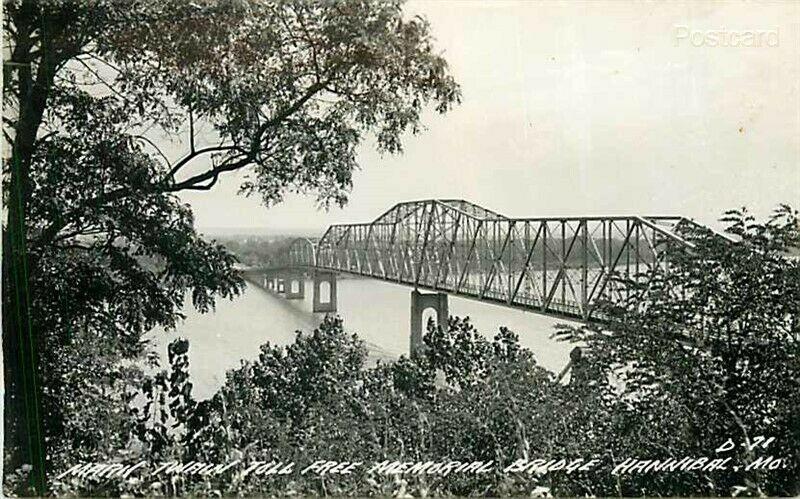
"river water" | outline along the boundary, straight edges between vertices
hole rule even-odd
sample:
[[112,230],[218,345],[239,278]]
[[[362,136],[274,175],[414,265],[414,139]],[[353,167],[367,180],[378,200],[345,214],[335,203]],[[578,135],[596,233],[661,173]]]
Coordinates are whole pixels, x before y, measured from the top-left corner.
[[[224,383],[226,371],[239,366],[242,360],[251,360],[258,356],[260,345],[268,342],[274,345],[287,345],[294,341],[297,330],[312,331],[324,316],[312,313],[312,284],[306,281],[304,300],[288,300],[252,285],[233,301],[219,300],[215,311],[203,315],[191,308],[185,311],[187,318],[173,331],[154,330],[147,336],[166,366],[166,345],[177,337],[187,338],[190,343],[189,357],[191,378],[196,399],[207,399]],[[377,280],[339,278],[338,283],[338,313],[343,319],[346,331],[355,333],[367,343],[371,361],[378,359],[393,359],[408,353],[410,321],[410,288]],[[522,345],[532,350],[541,366],[557,373],[567,364],[572,345],[550,339],[554,325],[568,321],[450,295],[449,300],[449,314],[461,317],[468,316],[479,331],[491,339],[502,325],[518,333]]]

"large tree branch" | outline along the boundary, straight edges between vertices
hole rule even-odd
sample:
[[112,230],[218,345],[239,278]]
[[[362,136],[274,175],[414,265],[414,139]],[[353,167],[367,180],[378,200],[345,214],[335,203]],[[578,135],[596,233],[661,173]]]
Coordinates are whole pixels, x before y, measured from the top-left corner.
[[[207,190],[214,186],[221,174],[243,168],[256,159],[260,153],[266,150],[263,141],[263,136],[269,129],[277,126],[287,118],[299,110],[311,99],[333,81],[333,70],[331,76],[312,85],[295,101],[261,125],[255,133],[248,151],[243,152],[240,146],[232,145],[220,145],[201,148],[189,153],[174,164],[162,180],[151,185],[149,189],[140,189],[135,193],[145,195],[164,193],[174,193],[186,190]],[[55,221],[40,234],[39,243],[46,244],[53,238],[77,215],[86,210],[124,199],[134,194],[130,187],[121,187],[106,193],[103,193]],[[241,153],[230,157],[215,167],[180,182],[174,183],[174,176],[184,167],[199,156],[214,152],[237,151]]]
[[[204,172],[174,185],[165,190],[164,192],[177,192],[183,190],[208,190],[216,183],[220,174],[240,169],[253,161],[255,153],[249,153],[236,156],[242,159],[232,161],[235,157],[231,158],[227,161]],[[210,184],[204,185],[199,184],[210,180]]]
[[[263,123],[258,129],[252,139],[249,151],[244,155],[244,159],[215,167],[205,172],[168,187],[165,192],[175,192],[185,189],[197,189],[198,184],[208,181],[216,177],[221,173],[236,170],[245,166],[256,158],[259,152],[263,150],[263,136],[269,129],[274,127],[299,110],[312,98],[332,81],[332,76],[324,81],[319,81],[311,86],[294,102]],[[178,171],[198,156],[205,153],[241,150],[237,145],[223,146],[219,145],[200,149],[189,153],[172,167],[165,180],[172,180]]]
[[194,123],[193,112],[190,106],[188,111],[189,127],[189,139],[190,153],[194,153],[196,150],[195,144]]
[[237,150],[239,148],[234,145],[219,145],[215,146],[211,146],[195,150],[192,148],[188,154],[175,163],[161,183],[169,182],[173,180],[175,175],[185,166],[198,157],[209,153],[229,151]]

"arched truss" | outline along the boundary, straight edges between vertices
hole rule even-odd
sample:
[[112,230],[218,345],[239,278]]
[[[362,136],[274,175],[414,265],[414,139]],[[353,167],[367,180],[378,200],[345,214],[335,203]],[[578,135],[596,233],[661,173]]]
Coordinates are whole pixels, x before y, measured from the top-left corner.
[[612,275],[645,280],[655,272],[668,269],[670,252],[692,247],[691,243],[680,237],[678,230],[682,225],[697,226],[684,217],[662,216],[633,216],[530,218],[512,219],[463,200],[425,200],[399,203],[371,223],[332,225],[317,243],[303,238],[292,243],[286,256],[288,265],[321,268],[376,278],[425,289],[440,291],[540,312],[588,319],[601,299],[618,300],[630,292]]
[[317,241],[309,238],[297,238],[292,241],[283,257],[287,265],[294,266],[314,266],[316,259],[316,249]]

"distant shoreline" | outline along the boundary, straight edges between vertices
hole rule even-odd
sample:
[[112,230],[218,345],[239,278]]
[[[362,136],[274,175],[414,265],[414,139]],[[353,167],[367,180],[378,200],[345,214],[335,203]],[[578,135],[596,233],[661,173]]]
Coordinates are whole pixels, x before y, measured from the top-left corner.
[[212,227],[210,228],[196,228],[197,232],[207,237],[239,237],[243,236],[272,237],[319,237],[325,232],[326,228],[292,229],[247,228],[226,228]]

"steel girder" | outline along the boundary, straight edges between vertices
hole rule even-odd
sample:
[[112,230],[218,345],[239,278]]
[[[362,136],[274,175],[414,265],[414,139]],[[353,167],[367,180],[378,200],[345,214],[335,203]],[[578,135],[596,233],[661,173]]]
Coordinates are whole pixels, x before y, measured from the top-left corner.
[[679,236],[677,229],[682,225],[697,225],[685,218],[676,216],[620,216],[511,219],[464,200],[426,200],[399,203],[371,223],[332,225],[318,242],[299,238],[280,259],[283,266],[313,267],[366,276],[430,290],[441,291],[543,313],[587,319],[598,316],[594,309],[600,300],[616,301],[627,297],[630,290],[621,283],[626,279],[649,279],[656,272],[669,270],[669,252],[691,248],[692,244]]
[[278,262],[284,266],[290,266],[313,267],[316,260],[316,248],[319,240],[307,238],[298,238],[293,240],[284,254],[278,256]]

